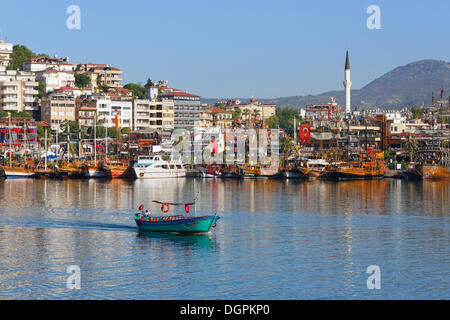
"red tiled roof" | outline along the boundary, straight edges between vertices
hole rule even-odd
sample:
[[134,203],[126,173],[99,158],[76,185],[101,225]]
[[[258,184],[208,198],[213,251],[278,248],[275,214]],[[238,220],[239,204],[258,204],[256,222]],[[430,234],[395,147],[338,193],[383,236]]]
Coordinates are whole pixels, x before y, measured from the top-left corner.
[[160,95],[163,96],[179,96],[196,97],[201,97],[197,95],[196,95],[183,92],[172,92],[168,93],[164,93]]
[[223,113],[228,114],[232,113],[232,112],[224,110],[220,108],[212,106],[208,106],[207,108],[213,113]]

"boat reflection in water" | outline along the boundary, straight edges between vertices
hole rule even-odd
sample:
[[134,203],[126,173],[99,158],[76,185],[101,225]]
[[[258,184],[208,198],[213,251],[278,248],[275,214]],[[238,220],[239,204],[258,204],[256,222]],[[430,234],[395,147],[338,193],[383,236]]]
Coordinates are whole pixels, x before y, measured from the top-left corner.
[[136,236],[140,245],[149,244],[153,247],[159,247],[163,250],[166,250],[170,252],[170,248],[173,248],[174,251],[179,251],[179,248],[181,247],[186,251],[201,249],[212,250],[217,250],[217,245],[215,237],[210,234],[192,234],[192,235],[155,232],[142,230],[139,230],[136,235]]

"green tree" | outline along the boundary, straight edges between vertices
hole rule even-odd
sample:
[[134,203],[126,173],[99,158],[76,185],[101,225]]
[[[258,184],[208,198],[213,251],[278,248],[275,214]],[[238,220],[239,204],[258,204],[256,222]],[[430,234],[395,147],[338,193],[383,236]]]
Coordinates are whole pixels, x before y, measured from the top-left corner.
[[60,135],[60,141],[67,141],[69,133],[70,133],[70,140],[78,140],[79,136],[79,131],[80,129],[78,123],[74,121],[66,120],[60,124],[62,131]]
[[243,119],[244,117],[246,121],[248,126],[250,125],[250,119],[251,111],[248,109],[244,109],[242,113],[243,117]]
[[278,128],[279,126],[279,120],[277,115],[273,115],[266,120],[266,124],[268,125],[270,129]]
[[422,117],[424,112],[424,109],[417,106],[413,106],[411,109],[412,117],[412,119],[417,119]]
[[403,144],[404,149],[408,150],[409,151],[409,155],[410,161],[411,163],[413,160],[413,153],[415,153],[417,151],[418,147],[418,143],[414,136],[408,136],[408,140],[405,142]]
[[154,82],[149,78],[148,77],[146,84],[145,83],[145,88],[150,88],[148,87],[154,86]]
[[276,111],[276,115],[278,119],[279,127],[286,131],[286,133],[292,136],[294,132],[294,118],[295,118],[300,121],[300,117],[297,110],[293,108],[285,107],[287,108],[277,108]]
[[254,109],[251,115],[252,115],[252,116],[254,120],[253,121],[255,124],[255,122],[260,115],[260,111],[256,109]]
[[36,55],[29,49],[25,46],[21,45],[14,45],[13,50],[13,52],[10,57],[11,59],[9,64],[7,68],[9,70],[22,70],[24,61],[35,57]]
[[145,88],[139,84],[131,83],[129,83],[127,84],[123,87],[130,90],[133,92],[133,96],[138,98],[140,99],[144,99],[147,97],[147,93]]
[[101,92],[106,93],[109,91],[110,87],[106,85],[102,84],[101,84],[99,85],[98,86],[98,87]]
[[290,151],[291,152],[293,147],[293,143],[292,140],[285,136],[284,135],[280,142],[280,147],[283,153],[284,153],[286,157]]
[[91,80],[89,76],[85,74],[81,73],[77,73],[74,75],[75,79],[75,86],[79,88],[85,88],[90,86]]
[[125,127],[121,129],[120,132],[122,135],[126,135],[130,133],[129,132],[132,130],[128,127]]
[[38,98],[42,98],[45,94],[46,93],[45,90],[45,83],[42,81],[38,81],[38,92],[37,96]]
[[232,113],[232,117],[234,122],[236,123],[238,120],[239,119],[240,121],[240,116],[241,118],[242,113],[241,109],[239,107],[235,107],[233,112]]

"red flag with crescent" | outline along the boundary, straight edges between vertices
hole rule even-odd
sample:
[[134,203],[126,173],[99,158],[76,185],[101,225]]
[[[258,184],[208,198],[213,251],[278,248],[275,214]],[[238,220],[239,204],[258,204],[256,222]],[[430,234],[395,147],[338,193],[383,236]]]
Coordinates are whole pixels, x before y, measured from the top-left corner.
[[211,141],[212,147],[211,153],[213,154],[216,154],[218,151],[218,146],[216,141],[214,140]]
[[300,141],[305,143],[309,143],[310,141],[310,131],[311,127],[310,124],[304,124],[300,126]]

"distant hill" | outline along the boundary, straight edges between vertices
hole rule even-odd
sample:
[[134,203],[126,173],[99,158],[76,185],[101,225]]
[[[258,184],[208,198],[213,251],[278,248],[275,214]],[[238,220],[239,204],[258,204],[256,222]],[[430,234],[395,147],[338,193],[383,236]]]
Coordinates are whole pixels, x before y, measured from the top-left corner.
[[[436,98],[440,97],[441,88],[444,87],[444,95],[448,97],[450,94],[450,63],[444,61],[432,60],[421,60],[397,68],[387,73],[358,90],[352,89],[352,107],[371,107],[375,106],[385,108],[392,108],[405,106],[410,107],[416,105],[427,105],[431,104],[431,95],[433,90]],[[308,104],[323,103],[327,103],[330,97],[335,97],[337,101],[341,106],[345,106],[345,93],[343,89],[339,91],[331,91],[316,95],[284,97],[269,99],[259,99],[267,103],[274,103],[281,107],[287,106],[294,107],[303,107]],[[218,99],[202,99],[203,103],[215,103]]]

